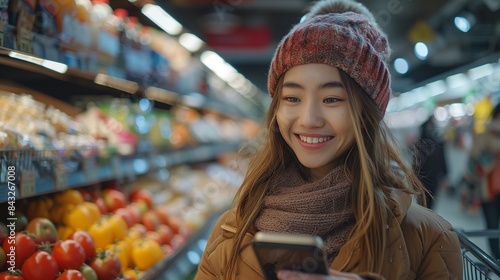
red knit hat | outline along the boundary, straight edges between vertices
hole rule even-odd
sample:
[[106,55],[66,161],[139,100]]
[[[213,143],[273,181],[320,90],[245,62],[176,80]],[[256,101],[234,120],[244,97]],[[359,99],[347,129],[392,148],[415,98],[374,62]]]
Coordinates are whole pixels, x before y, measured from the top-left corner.
[[[294,66],[313,63],[320,63],[341,69],[354,79],[376,104],[384,115],[391,93],[390,76],[386,63],[390,55],[390,49],[387,38],[374,21],[372,15],[365,9],[368,14],[364,15],[357,9],[346,11],[332,11],[330,6],[329,10],[322,9],[328,14],[314,15],[295,26],[281,41],[272,60],[268,77],[268,89],[272,97],[275,93],[278,81],[285,72]],[[340,1],[325,1],[331,3],[336,3]],[[361,5],[353,1],[357,5]]]

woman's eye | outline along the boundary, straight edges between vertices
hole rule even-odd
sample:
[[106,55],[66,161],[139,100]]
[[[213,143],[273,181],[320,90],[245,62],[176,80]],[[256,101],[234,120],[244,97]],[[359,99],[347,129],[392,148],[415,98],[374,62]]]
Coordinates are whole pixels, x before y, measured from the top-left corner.
[[285,97],[284,99],[289,102],[299,102],[300,100],[298,98],[294,97]]
[[327,98],[325,98],[324,101],[324,103],[334,103],[340,101],[339,99],[331,97]]

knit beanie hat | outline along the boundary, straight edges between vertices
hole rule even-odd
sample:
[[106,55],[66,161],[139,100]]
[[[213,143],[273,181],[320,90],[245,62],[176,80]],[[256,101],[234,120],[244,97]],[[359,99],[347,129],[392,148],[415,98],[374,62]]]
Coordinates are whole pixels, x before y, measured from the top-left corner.
[[272,97],[275,93],[276,89],[279,80],[284,73],[292,67],[305,64],[316,63],[324,64],[341,69],[354,79],[376,104],[384,115],[391,93],[390,76],[386,63],[390,55],[390,47],[386,36],[377,25],[372,14],[362,4],[348,0],[324,0],[316,3],[307,15],[305,20],[294,27],[281,41],[272,60],[268,77],[268,90]]

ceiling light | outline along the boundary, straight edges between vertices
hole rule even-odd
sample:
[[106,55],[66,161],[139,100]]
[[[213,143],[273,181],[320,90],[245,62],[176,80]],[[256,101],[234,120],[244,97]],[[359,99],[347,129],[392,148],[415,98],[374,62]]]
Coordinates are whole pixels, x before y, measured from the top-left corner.
[[454,18],[454,23],[456,27],[456,28],[465,33],[469,31],[475,23],[476,19],[474,15],[468,12],[464,12]]
[[401,74],[405,74],[407,73],[409,69],[409,65],[407,61],[408,60],[406,60],[402,58],[397,58],[394,62],[394,67],[397,72]]
[[180,34],[183,28],[181,24],[168,14],[164,9],[159,6],[151,4],[145,4],[141,10],[141,12],[166,32],[171,35],[176,35]]
[[224,81],[229,83],[230,82],[237,77],[238,71],[229,64],[221,57],[216,53],[212,51],[206,51],[201,54],[200,58],[203,64],[213,71],[214,73]]
[[193,53],[199,50],[200,50],[204,43],[203,41],[196,36],[190,33],[183,33],[179,38],[179,43],[187,49]]
[[428,48],[426,44],[422,42],[419,42],[415,44],[414,51],[416,55],[419,59],[424,60],[427,58],[428,54],[429,53]]

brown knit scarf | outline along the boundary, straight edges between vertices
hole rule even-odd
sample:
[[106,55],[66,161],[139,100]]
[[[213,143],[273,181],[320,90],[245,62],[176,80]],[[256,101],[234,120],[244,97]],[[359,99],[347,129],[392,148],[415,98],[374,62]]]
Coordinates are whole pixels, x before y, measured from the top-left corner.
[[277,180],[273,183],[274,187],[264,199],[264,206],[255,224],[256,228],[261,231],[295,233],[317,235],[324,240],[324,251],[329,262],[333,261],[342,246],[346,241],[355,221],[350,194],[351,182],[345,175],[341,166],[334,169],[323,178],[311,183],[303,179],[298,170],[288,170],[278,176]]

